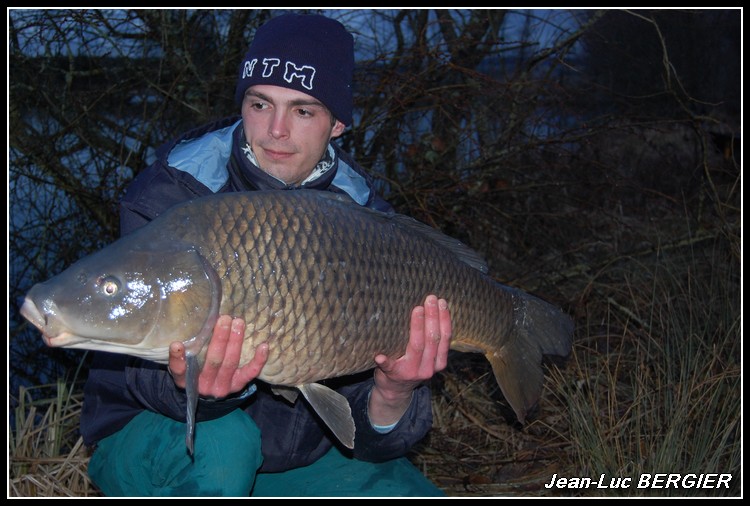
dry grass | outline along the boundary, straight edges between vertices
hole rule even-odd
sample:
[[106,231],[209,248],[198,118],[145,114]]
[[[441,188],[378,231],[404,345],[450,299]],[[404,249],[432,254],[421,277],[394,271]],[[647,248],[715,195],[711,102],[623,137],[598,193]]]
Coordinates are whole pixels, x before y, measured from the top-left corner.
[[[56,384],[29,389],[21,388],[17,407],[14,412],[15,426],[9,433],[9,496],[20,497],[85,497],[99,495],[87,476],[88,453],[77,431],[83,396],[81,391],[75,390],[62,381]],[[33,390],[50,390],[57,393],[56,397],[33,400]]]
[[[495,391],[489,368],[480,358],[458,357],[439,383],[433,407],[437,421],[428,441],[416,454],[414,460],[450,496],[675,496],[736,497],[741,495],[741,346],[737,275],[716,257],[705,257],[705,263],[696,259],[696,251],[662,259],[657,255],[647,264],[618,266],[625,276],[621,285],[607,287],[612,295],[600,301],[601,311],[581,322],[573,355],[565,368],[551,367],[540,409],[534,421],[522,429],[515,428],[502,416],[504,404]],[[732,473],[730,489],[639,489],[633,484],[628,489],[545,489],[555,472],[562,477],[598,477],[603,473],[608,478],[630,477],[636,482],[642,473]]]

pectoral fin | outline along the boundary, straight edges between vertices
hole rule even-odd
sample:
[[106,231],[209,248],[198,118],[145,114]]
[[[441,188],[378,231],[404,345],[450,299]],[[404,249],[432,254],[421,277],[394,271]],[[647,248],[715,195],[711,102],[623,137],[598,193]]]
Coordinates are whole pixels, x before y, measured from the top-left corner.
[[195,355],[186,354],[186,384],[185,388],[187,400],[186,419],[187,430],[186,437],[186,445],[190,456],[192,456],[194,451],[194,446],[196,415],[198,399],[198,379],[200,372],[200,367],[198,359]]
[[344,396],[325,386],[317,383],[312,383],[298,386],[297,387],[316,412],[327,425],[338,439],[348,448],[354,448],[355,426],[348,400]]

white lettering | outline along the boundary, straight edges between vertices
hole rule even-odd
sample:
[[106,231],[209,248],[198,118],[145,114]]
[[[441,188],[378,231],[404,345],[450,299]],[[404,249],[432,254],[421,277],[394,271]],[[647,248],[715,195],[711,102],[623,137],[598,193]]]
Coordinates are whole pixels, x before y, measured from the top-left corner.
[[662,473],[658,473],[653,475],[653,480],[651,486],[651,488],[662,488],[664,487],[662,483],[665,481],[666,474]]
[[583,478],[576,478],[574,477],[569,480],[568,488],[588,488],[591,484],[592,479],[587,477]]
[[701,488],[713,488],[713,481],[717,476],[718,475],[712,473],[710,474],[706,474],[702,484]]
[[680,480],[681,476],[680,474],[669,474],[667,480],[665,487],[666,488],[670,488],[670,484],[674,486],[674,488],[679,488],[678,484]]
[[293,62],[287,60],[285,69],[284,80],[290,84],[294,78],[299,78],[303,87],[309,90],[313,90],[313,81],[315,74],[315,67],[304,65],[300,67],[296,66]]
[[719,488],[723,484],[725,488],[729,489],[729,483],[732,479],[732,475],[730,474],[720,474],[718,481],[715,488]]
[[605,474],[601,474],[597,483],[597,488],[608,488],[606,484],[605,483]]
[[641,474],[639,478],[639,482],[638,483],[637,488],[647,488],[649,487],[651,475],[649,474]]
[[678,473],[664,474],[647,474],[645,473],[640,475],[637,488],[668,488],[672,487],[677,489],[682,488],[718,488],[723,487],[728,489],[732,476],[731,474],[724,474],[710,473],[695,475],[697,474],[690,473],[683,475]]
[[250,61],[245,61],[243,68],[242,76],[242,80],[243,79],[247,77],[252,76],[254,68],[257,62],[257,59],[254,59]]
[[273,73],[274,69],[280,65],[280,60],[277,58],[264,58],[263,63],[263,68],[262,77],[265,78],[270,77]]
[[555,486],[555,480],[557,476],[557,473],[553,474],[551,481],[550,482],[550,483],[544,485],[545,488],[551,488]]
[[[639,476],[636,488],[673,488],[677,489],[684,488],[728,488],[732,478],[731,474],[706,473],[702,474],[660,473],[652,474],[644,473]],[[635,480],[630,477],[608,477],[603,472],[598,478],[584,477],[562,477],[555,473],[549,482],[543,486],[548,489],[552,488],[585,489],[594,487],[600,489],[628,489]]]
[[[308,90],[312,90],[316,69],[310,65],[297,66],[294,62],[286,61],[284,67],[284,72],[283,79],[289,83],[296,79],[300,81],[302,87]],[[276,70],[281,64],[281,60],[277,58],[264,58],[262,62],[263,67],[261,77],[268,78],[272,76]],[[242,73],[242,79],[253,76],[258,59],[256,58],[244,62]]]
[[695,481],[697,477],[695,474],[686,474],[682,479],[682,487],[685,488],[691,488],[696,486],[696,481]]

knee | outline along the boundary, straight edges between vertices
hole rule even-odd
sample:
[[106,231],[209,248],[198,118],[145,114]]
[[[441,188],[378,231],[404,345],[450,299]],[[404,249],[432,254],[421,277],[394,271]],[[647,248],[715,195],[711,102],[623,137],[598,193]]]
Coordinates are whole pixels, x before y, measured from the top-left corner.
[[236,496],[248,497],[254,482],[256,472],[262,463],[260,431],[250,417],[241,410],[237,410],[221,418],[197,424],[195,436],[195,452],[191,467],[194,478],[191,484],[195,489],[191,491],[186,489],[187,483],[181,487],[180,495],[203,496]]
[[247,496],[252,486],[256,471],[262,462],[260,447],[260,432],[250,417],[238,409],[222,418],[198,423],[195,432],[195,450],[193,456],[188,455],[185,444],[185,424],[151,412],[141,413],[120,431],[101,441],[89,464],[89,476],[106,496]]
[[208,461],[216,462],[217,467],[230,467],[236,465],[257,469],[262,464],[260,431],[250,416],[243,411],[238,409],[220,418],[200,423],[196,426],[195,443],[195,458],[202,456]]

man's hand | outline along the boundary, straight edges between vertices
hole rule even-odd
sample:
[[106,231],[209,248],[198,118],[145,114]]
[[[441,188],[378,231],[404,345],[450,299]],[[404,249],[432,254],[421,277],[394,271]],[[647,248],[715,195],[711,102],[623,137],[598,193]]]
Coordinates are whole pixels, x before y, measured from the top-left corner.
[[[215,325],[213,335],[207,349],[205,363],[199,377],[199,395],[204,397],[221,398],[240,391],[251,381],[259,375],[268,357],[268,345],[264,343],[257,346],[253,358],[241,368],[239,367],[245,328],[244,320],[237,318],[233,319],[229,316],[221,315]],[[181,388],[185,387],[186,364],[185,359],[185,346],[180,342],[174,342],[170,344],[169,363],[169,369],[177,386]]]
[[426,298],[424,306],[417,306],[412,310],[409,341],[404,355],[397,359],[390,359],[384,355],[375,356],[375,360],[378,365],[374,373],[375,384],[371,393],[368,409],[370,420],[374,425],[387,426],[398,421],[409,406],[414,389],[447,366],[447,360],[452,334],[452,325],[447,303],[444,299],[439,299],[432,294]]

